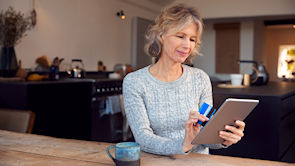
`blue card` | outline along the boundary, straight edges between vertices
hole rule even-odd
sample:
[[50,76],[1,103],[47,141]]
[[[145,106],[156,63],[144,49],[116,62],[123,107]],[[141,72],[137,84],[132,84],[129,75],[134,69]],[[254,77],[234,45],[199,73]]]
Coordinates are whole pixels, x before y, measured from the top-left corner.
[[[212,106],[208,104],[205,102],[204,102],[200,108],[199,111],[200,114],[204,115],[210,119],[213,115],[215,113],[216,109],[212,110]],[[207,122],[198,121],[198,125],[199,124],[204,126],[206,123]]]

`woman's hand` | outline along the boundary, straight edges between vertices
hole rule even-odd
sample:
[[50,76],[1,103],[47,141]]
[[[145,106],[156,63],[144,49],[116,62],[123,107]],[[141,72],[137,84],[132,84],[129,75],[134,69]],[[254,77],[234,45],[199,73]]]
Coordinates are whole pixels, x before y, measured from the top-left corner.
[[241,140],[241,139],[244,135],[245,122],[237,120],[236,122],[235,120],[235,124],[237,127],[227,125],[225,126],[225,130],[228,130],[229,132],[224,131],[220,131],[219,134],[219,136],[225,140],[222,144],[229,146],[236,143]]
[[197,111],[190,111],[189,118],[186,122],[185,125],[185,135],[184,140],[182,146],[184,152],[185,152],[191,149],[194,146],[191,143],[192,141],[195,137],[200,131],[200,125],[196,122],[200,121],[204,122],[209,120],[206,116],[202,115]]

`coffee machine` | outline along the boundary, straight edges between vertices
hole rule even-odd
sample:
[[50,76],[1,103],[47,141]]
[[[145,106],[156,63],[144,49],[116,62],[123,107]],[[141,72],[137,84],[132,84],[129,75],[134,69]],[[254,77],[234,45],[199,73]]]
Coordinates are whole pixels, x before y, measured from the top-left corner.
[[251,83],[251,85],[266,85],[268,83],[269,79],[269,75],[265,67],[262,62],[258,63],[256,62],[258,61],[248,60],[238,60],[238,63],[251,63],[255,65],[253,67],[254,69],[256,71],[251,74],[251,80],[254,80]]

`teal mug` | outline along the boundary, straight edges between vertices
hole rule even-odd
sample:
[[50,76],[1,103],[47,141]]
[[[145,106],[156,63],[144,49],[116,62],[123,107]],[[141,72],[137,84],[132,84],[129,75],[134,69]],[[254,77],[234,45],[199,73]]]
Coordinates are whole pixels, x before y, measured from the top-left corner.
[[[121,143],[117,143],[114,147],[114,145],[109,146],[106,151],[107,151],[108,156],[115,162],[116,166],[139,166],[140,164],[140,147],[138,143],[134,142],[123,142]],[[115,159],[110,153],[110,151],[113,147],[115,150]]]

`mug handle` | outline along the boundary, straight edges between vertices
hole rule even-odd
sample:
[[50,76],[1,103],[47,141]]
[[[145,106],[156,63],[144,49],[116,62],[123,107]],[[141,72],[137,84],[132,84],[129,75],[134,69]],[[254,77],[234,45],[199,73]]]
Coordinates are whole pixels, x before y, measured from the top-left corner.
[[112,155],[111,155],[109,151],[111,151],[109,150],[116,147],[112,145],[110,145],[107,149],[106,151],[109,157],[115,162],[115,160]]

